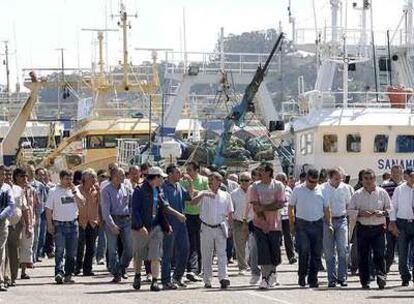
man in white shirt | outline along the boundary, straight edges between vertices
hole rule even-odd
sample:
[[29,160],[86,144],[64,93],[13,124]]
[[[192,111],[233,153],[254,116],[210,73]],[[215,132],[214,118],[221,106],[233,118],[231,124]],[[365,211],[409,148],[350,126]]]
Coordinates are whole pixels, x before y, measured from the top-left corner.
[[233,236],[238,264],[239,272],[240,275],[244,275],[247,269],[247,265],[245,251],[246,246],[248,238],[247,234],[243,232],[243,223],[246,222],[247,224],[247,218],[245,218],[245,214],[247,198],[247,190],[250,184],[251,180],[250,174],[248,172],[244,172],[239,175],[240,186],[235,190],[231,193],[231,196],[234,208],[233,225]]
[[402,286],[409,286],[409,282],[412,278],[409,267],[408,262],[409,248],[414,240],[414,219],[413,204],[414,192],[413,188],[414,182],[414,171],[410,169],[405,170],[409,175],[408,180],[395,189],[393,194],[390,215],[390,221],[389,228],[393,234],[396,238],[397,236],[399,260],[399,270],[402,281]]
[[[333,233],[330,233],[326,224],[324,228],[323,242],[328,278],[328,287],[335,287],[337,283],[344,287],[347,286],[347,264],[348,242],[348,233],[347,210],[353,193],[348,186],[342,182],[342,175],[340,170],[336,168],[329,170],[328,174],[329,180],[325,183],[321,185],[322,195],[328,202],[331,212],[333,229]],[[336,263],[336,256],[338,256],[338,263]]]
[[[55,280],[57,284],[68,283],[75,283],[72,279],[72,275],[75,265],[75,258],[77,253],[78,235],[79,230],[78,221],[78,205],[82,206],[85,204],[85,200],[73,183],[72,180],[72,173],[66,170],[62,170],[59,175],[61,183],[51,190],[46,203],[46,212],[48,232],[54,236],[56,249],[55,256]],[[63,258],[65,254],[65,264],[63,268]]]
[[218,259],[218,275],[222,289],[226,289],[230,284],[228,277],[226,249],[226,241],[228,237],[228,225],[227,220],[232,221],[233,207],[230,194],[220,189],[222,181],[222,176],[217,172],[213,172],[208,178],[210,191],[202,191],[192,200],[192,204],[201,204],[200,217],[202,223],[201,234],[202,268],[203,266],[205,288],[211,288],[213,253],[215,249]]

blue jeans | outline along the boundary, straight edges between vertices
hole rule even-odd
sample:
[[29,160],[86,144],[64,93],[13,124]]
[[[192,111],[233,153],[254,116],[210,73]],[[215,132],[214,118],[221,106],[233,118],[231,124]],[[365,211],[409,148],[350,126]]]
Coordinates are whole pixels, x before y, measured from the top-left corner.
[[[348,243],[348,228],[347,221],[346,217],[338,219],[333,219],[332,223],[333,225],[334,231],[332,234],[325,223],[324,227],[323,242],[328,278],[328,282],[345,282],[347,278],[347,265]],[[336,264],[336,256],[338,256],[338,264]]]
[[109,269],[114,276],[119,275],[126,270],[132,258],[132,242],[131,223],[129,217],[125,218],[118,218],[114,217],[114,221],[116,225],[120,228],[120,234],[119,234],[123,247],[122,256],[119,259],[118,250],[118,235],[113,234],[109,226],[105,226],[105,230],[107,239],[108,251],[108,257],[110,265]]
[[254,276],[260,276],[261,274],[261,269],[259,268],[258,261],[258,251],[256,239],[254,233],[254,227],[252,222],[249,222],[249,235],[248,239],[249,257],[249,265],[251,269],[251,275]]
[[175,258],[175,265],[174,278],[179,280],[183,277],[188,259],[189,253],[189,240],[187,228],[186,224],[180,224],[173,226],[173,233],[164,235],[163,244],[162,271],[161,278],[163,285],[171,281],[171,263],[174,256]]
[[308,276],[308,284],[314,284],[318,282],[318,274],[321,263],[321,259],[323,248],[323,221],[321,220],[314,222],[305,221],[297,218],[296,223],[296,236],[297,248],[299,255],[299,265],[298,274],[300,279]]
[[[55,275],[59,274],[63,274],[66,276],[70,276],[74,271],[76,253],[77,253],[78,236],[78,232],[79,228],[77,220],[69,222],[64,222],[54,221],[55,237]],[[65,263],[63,267],[63,261],[65,255]]]
[[107,246],[107,242],[105,232],[105,228],[103,227],[99,227],[98,230],[97,242],[96,251],[96,260],[98,261],[104,259],[106,254]]
[[412,242],[414,239],[414,222],[410,222],[403,220],[397,219],[397,225],[400,232],[398,239],[399,266],[399,271],[402,281],[410,281],[412,277],[410,271],[409,263],[410,243],[413,244]]
[[47,228],[47,224],[46,213],[47,212],[43,211],[40,216],[39,228],[37,237],[38,237],[36,252],[34,251],[35,256],[36,254],[36,258],[41,256],[43,255],[45,250],[44,250],[46,238]]

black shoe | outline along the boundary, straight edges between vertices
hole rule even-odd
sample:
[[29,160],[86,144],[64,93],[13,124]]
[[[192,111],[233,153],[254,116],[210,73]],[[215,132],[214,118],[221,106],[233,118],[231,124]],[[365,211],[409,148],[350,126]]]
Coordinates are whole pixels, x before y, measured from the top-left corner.
[[83,276],[95,276],[95,273],[93,272],[83,272]]
[[66,284],[74,284],[75,282],[70,275],[66,276],[65,275],[63,282]]
[[127,278],[128,280],[128,275],[125,269],[123,270],[122,270],[121,274],[122,278],[126,280]]
[[161,291],[161,289],[158,283],[158,280],[157,279],[153,279],[151,284],[150,289],[152,291],[157,292]]
[[51,259],[55,257],[55,253],[53,252],[49,253],[47,255],[49,259]]
[[135,274],[134,278],[133,287],[134,289],[139,290],[141,287],[141,275],[139,274]]
[[186,278],[191,282],[199,282],[203,280],[198,276],[195,274],[191,272],[190,272],[186,274]]
[[42,262],[42,259],[38,257],[38,259],[37,257],[35,262]]
[[409,281],[403,280],[402,283],[402,287],[408,287],[409,285]]
[[313,283],[310,283],[309,286],[311,288],[319,288],[319,283],[317,282]]
[[114,276],[111,282],[114,283],[120,283],[122,278],[121,279],[121,275],[114,275]]
[[293,264],[297,263],[297,259],[295,257],[291,257],[293,258],[289,259],[289,264]]
[[348,285],[349,284],[345,281],[338,281],[338,284],[342,287],[347,287]]
[[384,289],[386,285],[386,281],[382,280],[381,280],[376,284],[378,284],[378,288],[381,290],[382,290]]
[[63,278],[62,274],[57,274],[55,277],[55,282],[58,284],[63,284]]
[[175,283],[169,282],[164,284],[163,285],[163,290],[174,290],[178,289],[177,285],[173,284]]
[[81,271],[79,270],[75,270],[73,274],[76,276],[80,275]]
[[183,279],[173,278],[172,282],[177,286],[182,288],[186,288],[187,286],[187,284],[185,284]]
[[10,281],[4,284],[6,287],[6,288],[11,287],[16,287],[16,283],[14,281]]
[[370,289],[370,285],[368,284],[364,284],[363,286],[362,284],[362,289],[366,289],[366,290]]
[[332,288],[336,287],[336,283],[334,282],[329,282],[328,284],[328,288]]
[[226,279],[222,279],[221,281],[220,279],[220,288],[223,289],[227,289],[228,286],[230,286],[230,280]]
[[298,281],[298,285],[302,287],[305,287],[306,285],[305,277],[299,277]]
[[25,273],[22,273],[20,279],[22,280],[26,280],[30,279],[30,276]]
[[211,283],[205,283],[204,286],[204,288],[208,289],[212,288],[212,287]]

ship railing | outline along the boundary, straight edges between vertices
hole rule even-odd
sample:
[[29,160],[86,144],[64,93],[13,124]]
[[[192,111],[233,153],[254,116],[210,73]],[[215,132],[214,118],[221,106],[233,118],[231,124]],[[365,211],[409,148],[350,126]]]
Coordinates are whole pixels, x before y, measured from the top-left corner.
[[[345,29],[339,26],[336,31],[336,42],[343,46],[344,37],[345,35],[347,45],[349,46],[362,44],[369,45],[372,33],[370,29],[365,30],[365,31],[360,28],[351,28]],[[296,44],[302,45],[311,44],[315,44],[315,28],[297,28],[295,32],[295,38]],[[324,27],[317,30],[317,38],[322,44],[331,43],[335,37],[335,33],[332,27]],[[375,30],[374,33],[375,41],[376,45],[387,45],[387,31],[381,30]],[[400,46],[404,45],[406,38],[404,31],[398,31],[395,35],[394,40],[390,42],[394,46]],[[391,31],[390,35],[393,36],[395,32]]]
[[29,97],[29,93],[24,92],[14,93],[10,93],[4,92],[6,93],[1,92],[0,95],[0,104],[19,104],[23,102]]
[[[186,73],[201,74],[216,74],[222,70],[221,61],[221,54],[217,52],[185,52],[167,51],[164,63],[167,74],[181,73],[182,74]],[[229,52],[224,54],[224,71],[235,74],[250,74],[255,73],[259,64],[263,64],[266,60],[268,56],[268,53],[233,53]],[[271,64],[268,73],[273,73],[278,71],[278,64],[276,61]]]
[[299,96],[298,105],[299,103],[299,114],[304,115],[312,111],[327,108],[379,108],[402,109],[407,109],[414,110],[414,103],[413,92],[408,91],[402,92],[397,91],[381,92],[348,92],[347,96],[345,97],[343,92],[333,92],[329,91],[325,92],[315,90],[313,91],[307,92]]

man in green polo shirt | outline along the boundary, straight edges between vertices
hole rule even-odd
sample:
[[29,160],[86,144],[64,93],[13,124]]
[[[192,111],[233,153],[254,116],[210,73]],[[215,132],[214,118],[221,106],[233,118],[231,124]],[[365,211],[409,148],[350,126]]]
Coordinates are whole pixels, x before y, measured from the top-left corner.
[[[200,205],[193,205],[186,201],[185,211],[187,228],[189,236],[190,249],[189,253],[189,257],[187,265],[187,279],[193,282],[201,281],[197,274],[201,273],[201,259],[200,236],[201,221],[199,216],[200,214]],[[200,169],[199,164],[193,161],[187,162],[186,173],[191,177],[193,190],[196,192],[206,190],[208,190],[208,180],[206,177],[199,175]],[[182,180],[181,185],[187,189],[189,185],[187,180]]]

